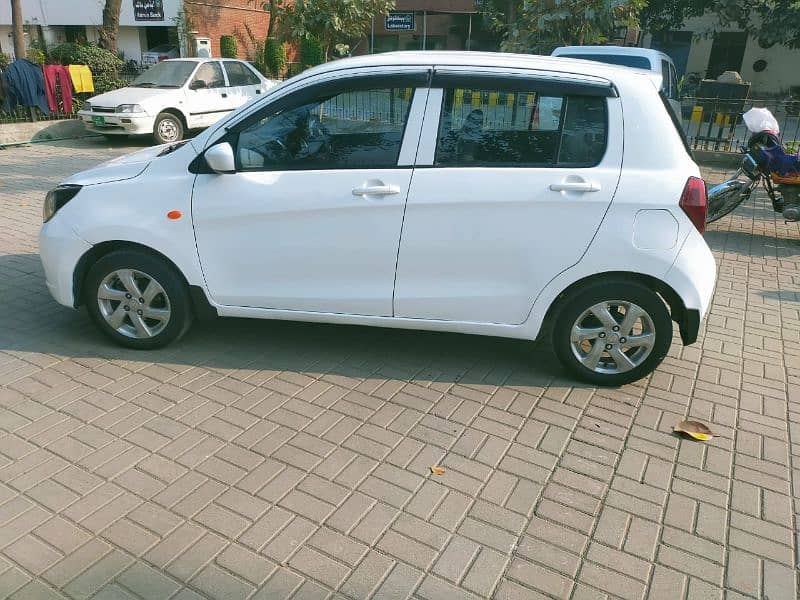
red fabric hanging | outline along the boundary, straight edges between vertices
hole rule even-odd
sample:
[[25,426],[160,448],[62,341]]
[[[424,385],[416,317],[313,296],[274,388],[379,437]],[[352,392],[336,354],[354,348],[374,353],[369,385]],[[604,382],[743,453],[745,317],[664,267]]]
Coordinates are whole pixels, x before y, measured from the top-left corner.
[[52,112],[59,112],[58,107],[58,100],[56,91],[57,83],[60,88],[63,105],[63,113],[72,113],[72,84],[70,75],[67,67],[60,65],[44,65],[43,70],[45,85],[45,89],[48,105]]

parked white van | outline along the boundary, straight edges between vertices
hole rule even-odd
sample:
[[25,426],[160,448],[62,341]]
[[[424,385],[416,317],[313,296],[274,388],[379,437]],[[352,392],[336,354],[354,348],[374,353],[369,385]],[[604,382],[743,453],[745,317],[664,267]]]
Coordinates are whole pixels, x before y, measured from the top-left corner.
[[681,112],[676,68],[671,58],[662,52],[653,49],[636,47],[606,46],[568,46],[557,48],[552,52],[552,56],[561,56],[576,59],[588,60],[652,71],[661,77],[661,90],[667,98],[675,111],[676,115],[680,116]]

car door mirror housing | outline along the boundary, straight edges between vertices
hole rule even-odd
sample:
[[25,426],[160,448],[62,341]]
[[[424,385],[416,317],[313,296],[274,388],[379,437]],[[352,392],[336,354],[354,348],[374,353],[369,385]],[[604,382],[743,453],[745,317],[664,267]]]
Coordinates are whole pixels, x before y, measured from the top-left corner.
[[235,173],[236,169],[235,164],[234,152],[232,147],[228,142],[223,142],[208,149],[205,153],[205,160],[211,170],[218,174],[226,174]]
[[196,79],[191,82],[189,86],[190,90],[195,90],[204,89],[208,87],[207,83],[204,80],[200,79]]

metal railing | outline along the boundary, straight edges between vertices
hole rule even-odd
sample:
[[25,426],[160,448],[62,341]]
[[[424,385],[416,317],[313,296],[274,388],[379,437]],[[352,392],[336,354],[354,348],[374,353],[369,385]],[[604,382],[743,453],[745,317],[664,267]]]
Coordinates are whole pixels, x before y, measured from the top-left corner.
[[693,149],[723,152],[737,152],[739,148],[747,142],[750,134],[742,118],[743,113],[754,107],[764,107],[771,111],[779,123],[782,142],[787,147],[795,149],[800,142],[800,100],[761,100],[757,99],[735,100],[708,98],[687,98],[682,99],[681,117],[684,130]]

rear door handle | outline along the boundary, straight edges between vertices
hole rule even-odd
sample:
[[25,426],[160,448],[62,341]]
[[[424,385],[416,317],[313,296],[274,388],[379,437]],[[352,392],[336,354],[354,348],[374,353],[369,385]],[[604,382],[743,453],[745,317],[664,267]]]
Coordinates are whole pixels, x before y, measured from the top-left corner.
[[222,98],[226,98],[228,97],[227,93],[222,93],[221,96]]
[[564,191],[571,192],[597,192],[601,190],[600,184],[595,182],[587,182],[570,182],[554,183],[549,186],[549,190],[560,192]]
[[261,94],[262,92],[262,90],[260,89],[256,89],[256,94]]
[[400,194],[400,187],[395,185],[369,185],[356,188],[351,191],[354,196],[382,196]]

